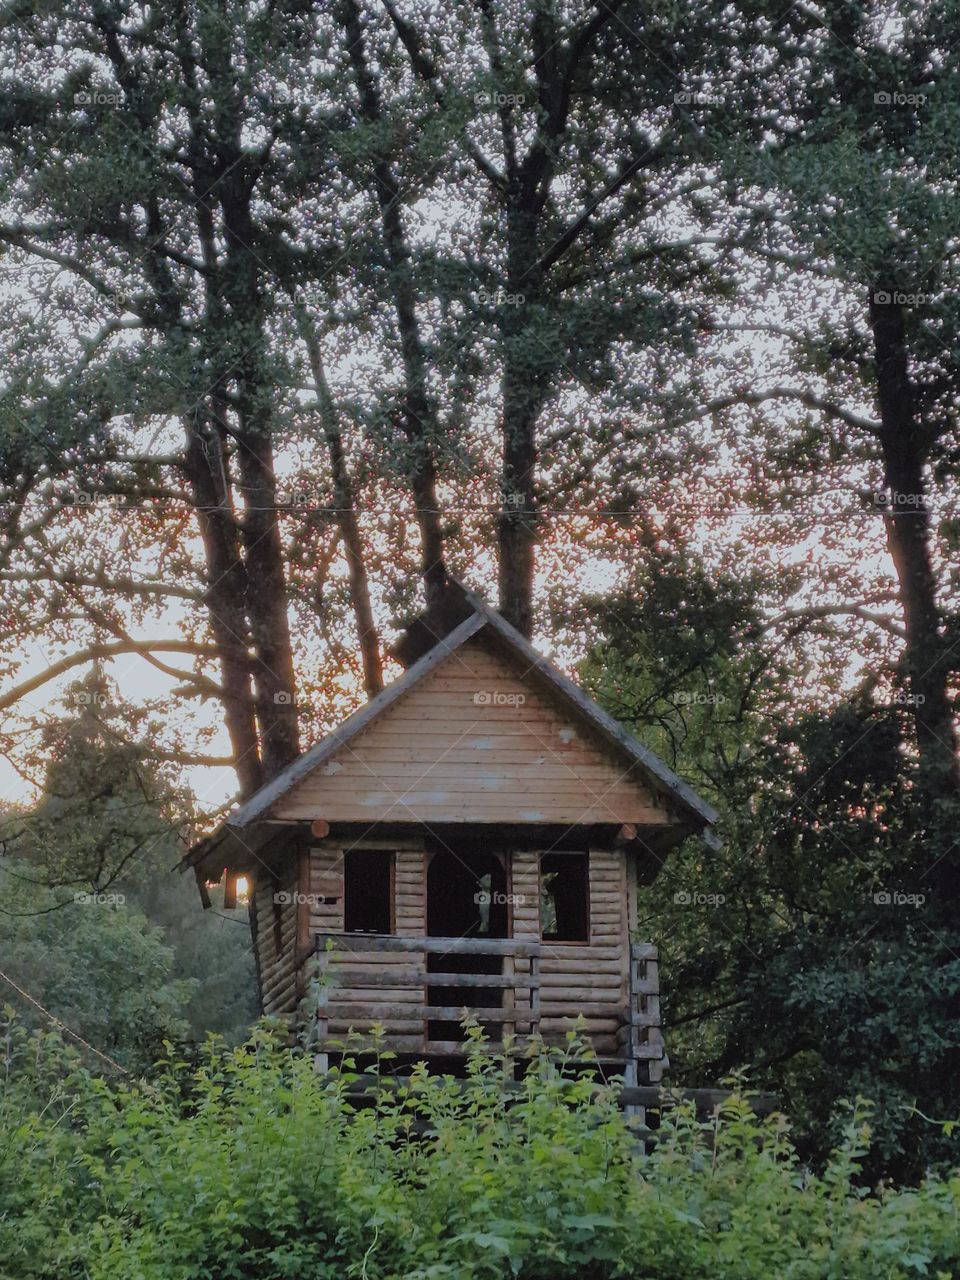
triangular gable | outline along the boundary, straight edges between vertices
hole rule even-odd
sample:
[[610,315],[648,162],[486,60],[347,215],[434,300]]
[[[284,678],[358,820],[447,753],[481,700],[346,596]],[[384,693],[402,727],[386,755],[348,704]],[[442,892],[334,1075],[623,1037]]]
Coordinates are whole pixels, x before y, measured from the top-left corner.
[[604,740],[563,697],[486,626],[463,641],[381,713],[322,760],[271,806],[269,817],[286,821],[370,822],[471,823],[668,826],[676,819],[654,798],[638,762]]
[[[569,727],[602,757],[602,762],[617,768],[617,785],[629,783],[634,804],[649,805],[653,824],[670,822],[682,829],[704,832],[716,821],[717,812],[650,751],[535,650],[509,623],[471,592],[460,587],[473,612],[410,667],[408,671],[350,717],[229,815],[218,831],[196,845],[181,865],[200,865],[223,839],[247,839],[240,834],[264,820],[297,821],[292,812],[307,812],[315,801],[305,802],[308,778],[335,778],[343,769],[322,773],[325,764],[363,758],[356,748],[378,723],[397,709],[396,724],[419,730],[427,709],[414,726],[398,713],[418,687],[468,645],[476,646],[485,632],[483,648],[499,654],[509,668],[500,674],[505,683],[519,678],[525,696],[548,697],[550,712],[559,718],[562,727],[550,726],[560,744],[562,728]],[[453,788],[420,785],[425,778],[439,779],[442,760],[420,759],[422,777],[415,787],[380,786],[380,793],[393,792],[390,821],[431,821],[417,813],[422,798],[411,804],[411,796]],[[613,822],[620,811],[612,800],[624,799],[622,792],[594,786],[589,805],[579,807],[583,822]],[[478,703],[465,708],[463,726],[475,725],[483,706]],[[361,821],[382,821],[384,810],[371,800]],[[543,791],[523,811],[531,814],[547,812],[540,800],[553,792]],[[594,783],[604,779],[590,773],[601,761],[584,759],[579,763]],[[482,786],[497,794],[497,775],[488,771]],[[408,749],[422,755],[430,750],[419,737]],[[371,782],[377,779],[376,769],[368,759],[366,773]],[[316,800],[333,799],[333,791],[317,790]],[[332,814],[316,812],[309,817],[338,821]],[[571,821],[566,818],[536,819],[531,817],[520,821]],[[534,755],[547,754],[543,743]],[[529,760],[527,772],[540,767]],[[486,769],[486,755],[478,767]]]

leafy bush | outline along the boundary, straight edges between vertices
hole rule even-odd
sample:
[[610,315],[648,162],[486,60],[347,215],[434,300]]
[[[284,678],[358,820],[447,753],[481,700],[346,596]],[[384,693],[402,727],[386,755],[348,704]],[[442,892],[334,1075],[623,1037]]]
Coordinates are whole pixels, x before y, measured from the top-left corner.
[[737,1093],[705,1124],[682,1105],[666,1114],[656,1147],[645,1154],[616,1106],[614,1091],[592,1083],[575,1041],[566,1057],[546,1050],[533,1058],[518,1090],[507,1091],[511,1065],[475,1044],[465,1082],[429,1076],[419,1068],[405,1081],[381,1090],[359,1111],[344,1100],[349,1073],[319,1078],[307,1057],[294,1055],[266,1028],[248,1046],[228,1052],[211,1040],[199,1065],[166,1062],[152,1079],[109,1082],[89,1076],[72,1053],[48,1040],[11,1033],[0,1111],[0,1258],[8,1280],[327,1280],[481,1280],[488,1277],[698,1280],[800,1280],[954,1276],[960,1263],[960,1177],[931,1180],[916,1189],[864,1191],[857,1175],[870,1134],[864,1107],[851,1110],[845,1139],[821,1177],[800,1168],[782,1115],[759,1120]]

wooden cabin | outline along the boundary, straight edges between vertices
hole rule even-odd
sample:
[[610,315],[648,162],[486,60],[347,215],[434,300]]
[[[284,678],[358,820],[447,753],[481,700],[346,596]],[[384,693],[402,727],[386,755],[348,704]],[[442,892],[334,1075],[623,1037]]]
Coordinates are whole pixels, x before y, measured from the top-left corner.
[[295,1022],[313,1018],[312,1041],[323,1060],[367,1039],[375,1023],[384,1029],[385,1045],[400,1056],[454,1069],[464,1050],[460,1020],[468,1009],[495,1044],[506,1034],[561,1042],[579,1016],[605,1070],[623,1073],[628,1084],[658,1082],[666,1062],[660,1028],[657,953],[653,941],[637,937],[637,886],[653,878],[669,848],[690,834],[707,834],[717,815],[685,783],[537,652],[515,629],[477,597],[456,584],[442,610],[418,618],[393,651],[408,667],[403,675],[239,807],[185,859],[201,883],[245,876],[252,885],[252,915],[263,1011]]

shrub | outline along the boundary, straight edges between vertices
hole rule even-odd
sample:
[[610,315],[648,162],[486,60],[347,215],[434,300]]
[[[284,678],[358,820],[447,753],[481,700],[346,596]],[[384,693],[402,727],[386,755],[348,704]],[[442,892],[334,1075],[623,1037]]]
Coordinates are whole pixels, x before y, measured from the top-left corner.
[[783,1116],[757,1119],[744,1096],[734,1093],[707,1124],[682,1105],[666,1113],[657,1145],[646,1153],[617,1108],[614,1089],[595,1085],[575,1040],[566,1054],[543,1050],[534,1056],[519,1087],[510,1089],[511,1064],[474,1043],[465,1080],[428,1076],[423,1069],[382,1088],[360,1109],[344,1100],[350,1072],[318,1077],[307,1057],[294,1054],[263,1027],[250,1044],[229,1052],[211,1040],[199,1064],[165,1062],[151,1079],[107,1082],[85,1073],[76,1056],[46,1039],[12,1034],[0,1108],[0,1268],[9,1280],[343,1280],[485,1280],[490,1277],[662,1280],[802,1280],[954,1276],[960,1263],[960,1177],[932,1179],[915,1189],[863,1189],[857,1175],[870,1138],[866,1107],[852,1108],[843,1143],[819,1177],[800,1167]]

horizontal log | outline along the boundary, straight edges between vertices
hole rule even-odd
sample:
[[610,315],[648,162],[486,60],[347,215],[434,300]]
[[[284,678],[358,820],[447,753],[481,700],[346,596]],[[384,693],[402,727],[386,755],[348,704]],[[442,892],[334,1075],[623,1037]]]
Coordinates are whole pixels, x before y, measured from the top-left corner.
[[460,1022],[467,1016],[482,1022],[497,1022],[514,1021],[517,1016],[516,1012],[498,1007],[473,1007],[465,1009],[463,1005],[433,1006],[421,1003],[413,1004],[389,1004],[380,1009],[374,1004],[338,1002],[334,1000],[328,1005],[330,1022],[348,1022],[354,1020],[366,1023],[393,1021],[422,1020]]
[[329,972],[336,989],[343,987],[393,988],[398,987],[419,987],[424,985],[427,976],[425,969],[391,966],[389,972],[371,969],[367,971],[351,967],[332,966]]
[[539,986],[537,980],[526,976],[511,976],[480,974],[435,973],[417,970],[404,971],[402,974],[339,970],[334,968],[329,971],[335,984],[330,990],[338,991],[344,988],[413,989],[422,987],[443,988],[453,987],[499,989],[534,990]]
[[428,985],[434,987],[483,987],[525,990],[535,990],[538,986],[538,979],[519,975],[458,974],[454,973],[429,973],[427,977]]
[[331,1023],[368,1025],[373,1023],[418,1022],[423,1021],[422,1002],[410,1003],[401,1002],[379,1005],[374,1002],[351,1003],[331,1000],[328,1006],[328,1016]]
[[585,1018],[579,1028],[575,1027],[572,1020],[566,1017],[549,1017],[542,1011],[538,1027],[545,1037],[562,1034],[564,1036],[573,1031],[588,1037],[592,1040],[598,1036],[615,1037],[619,1022],[615,1017],[607,1018]]
[[316,942],[317,949],[323,951],[329,937],[335,944],[342,943],[348,954],[352,952],[423,952],[431,954],[463,954],[517,956],[530,956],[539,953],[540,945],[508,939],[476,938],[451,938],[433,937],[409,938],[390,935],[352,934],[318,935]]
[[583,1000],[575,992],[566,997],[553,991],[542,993],[541,998],[542,1017],[554,1019],[565,1018],[572,1024],[581,1013],[586,1017],[602,1015],[609,1019],[615,1019],[619,1023],[624,1020],[624,1011],[621,1004],[616,999],[604,1000]]

